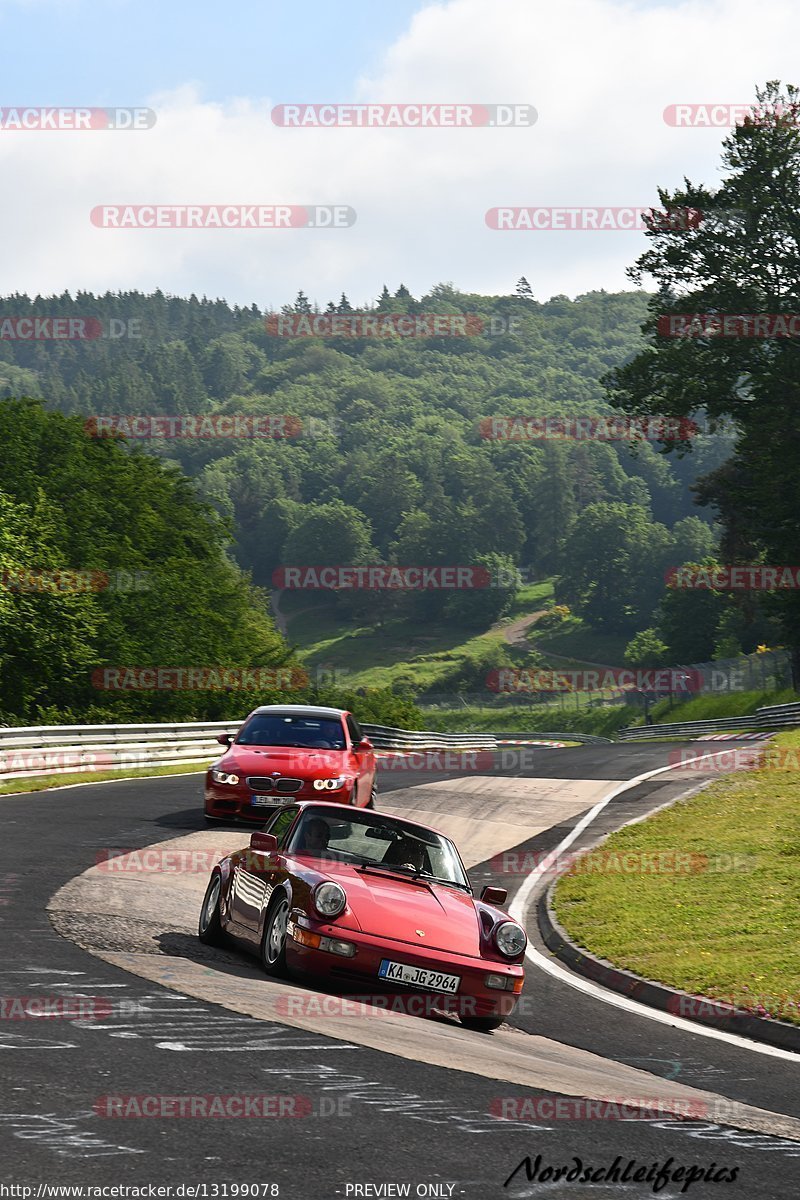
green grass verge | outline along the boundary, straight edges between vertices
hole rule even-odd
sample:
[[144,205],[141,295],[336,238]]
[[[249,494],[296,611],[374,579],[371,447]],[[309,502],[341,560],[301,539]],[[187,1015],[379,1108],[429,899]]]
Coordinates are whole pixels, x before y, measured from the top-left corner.
[[636,710],[622,706],[575,710],[550,705],[529,707],[497,707],[493,708],[465,707],[454,709],[423,709],[426,728],[442,732],[523,732],[527,733],[578,732],[613,738],[619,728],[632,722],[636,715]]
[[156,766],[140,768],[122,768],[114,771],[80,772],[4,781],[0,782],[0,796],[5,795],[22,794],[78,784],[132,778],[144,778],[169,775],[205,772],[206,766],[188,763],[174,766]]
[[789,689],[775,691],[732,692],[725,694],[702,694],[682,702],[672,703],[667,698],[650,707],[654,723],[673,723],[753,714],[759,707],[795,702],[799,699],[798,694]]
[[624,667],[624,652],[631,637],[627,635],[606,634],[592,629],[579,620],[567,624],[563,630],[558,629],[537,631],[535,625],[531,631],[530,642],[547,658],[549,651],[556,655],[568,658],[582,664],[600,663],[612,667]]
[[688,992],[730,1002],[800,1024],[800,959],[797,953],[800,923],[800,730],[778,735],[773,744],[793,751],[786,763],[727,776],[690,800],[682,801],[643,822],[615,833],[602,845],[603,852],[652,855],[668,851],[709,856],[744,856],[751,860],[747,869],[691,872],[580,872],[562,877],[555,889],[554,905],[558,919],[577,944],[625,969]]

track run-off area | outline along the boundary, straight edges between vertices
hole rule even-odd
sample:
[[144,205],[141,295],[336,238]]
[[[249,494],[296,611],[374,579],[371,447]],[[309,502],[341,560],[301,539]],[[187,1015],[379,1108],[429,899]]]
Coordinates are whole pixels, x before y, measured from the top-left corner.
[[[0,853],[0,995],[64,999],[64,1016],[0,1022],[0,1152],[17,1163],[20,1182],[193,1184],[268,1184],[287,1198],[408,1195],[471,1197],[637,1198],[654,1194],[653,1184],[634,1172],[673,1160],[670,1171],[702,1166],[710,1174],[684,1191],[681,1176],[658,1189],[657,1195],[744,1197],[794,1195],[800,1156],[800,1057],[646,1009],[570,973],[542,945],[535,922],[536,870],[514,870],[513,863],[540,862],[548,852],[580,849],[716,777],[715,769],[664,771],[675,742],[529,749],[515,764],[486,774],[383,770],[378,808],[435,826],[456,840],[476,890],[490,882],[508,888],[510,912],[527,926],[530,942],[525,990],[518,1011],[492,1035],[467,1031],[452,1018],[408,1016],[290,981],[269,980],[254,958],[201,945],[195,936],[198,912],[213,858],[247,844],[249,829],[204,825],[201,774],[99,783],[2,798],[3,838]],[[270,1117],[132,1116],[108,1097],[250,1097],[283,1096]],[[586,1184],[546,1169],[575,1166],[597,1169]],[[640,1101],[621,1119],[609,1119],[608,1099]],[[701,756],[715,753],[707,741],[684,746]],[[75,1017],[68,1001],[95,1009]]]

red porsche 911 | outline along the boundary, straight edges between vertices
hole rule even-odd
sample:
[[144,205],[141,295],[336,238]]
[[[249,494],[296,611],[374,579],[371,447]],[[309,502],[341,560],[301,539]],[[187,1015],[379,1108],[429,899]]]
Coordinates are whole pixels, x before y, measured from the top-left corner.
[[249,715],[235,737],[223,733],[218,739],[228,750],[207,772],[205,784],[205,814],[207,822],[241,820],[263,824],[270,811],[285,804],[289,796],[304,799],[319,798],[357,807],[373,808],[377,797],[376,764],[372,744],[364,735],[354,716],[345,710],[313,706],[275,705],[259,707]]
[[301,973],[325,978],[327,985],[359,986],[369,994],[421,992],[441,1000],[446,1011],[457,1014],[466,1027],[485,1031],[496,1028],[513,1011],[523,987],[526,935],[522,927],[497,906],[506,900],[505,889],[485,887],[476,899],[455,845],[445,836],[426,826],[377,812],[343,808],[335,803],[304,802],[281,806],[264,828],[251,834],[250,845],[215,865],[201,908],[198,937],[206,943],[219,944],[227,938],[260,957],[268,974]]

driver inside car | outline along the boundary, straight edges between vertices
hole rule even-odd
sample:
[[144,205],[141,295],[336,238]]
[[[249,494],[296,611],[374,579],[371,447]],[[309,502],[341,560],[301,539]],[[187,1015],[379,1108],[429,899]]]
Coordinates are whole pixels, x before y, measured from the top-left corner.
[[327,850],[330,836],[330,828],[327,822],[321,818],[311,818],[303,824],[303,841],[297,849],[320,854]]
[[430,873],[430,864],[425,846],[421,841],[413,838],[404,837],[391,844],[385,853],[382,861],[384,865],[400,865],[416,871],[426,871]]

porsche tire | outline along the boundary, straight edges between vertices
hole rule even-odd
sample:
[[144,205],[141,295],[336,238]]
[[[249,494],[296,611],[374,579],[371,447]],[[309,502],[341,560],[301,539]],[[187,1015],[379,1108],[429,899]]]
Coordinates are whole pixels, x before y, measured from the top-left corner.
[[221,946],[224,942],[224,932],[222,928],[220,907],[221,887],[221,877],[217,874],[211,878],[205,894],[201,908],[198,927],[198,936],[203,944]]
[[287,928],[289,913],[289,901],[285,891],[280,891],[271,901],[266,915],[261,945],[261,959],[264,970],[271,975],[282,976],[286,974],[286,950]]

